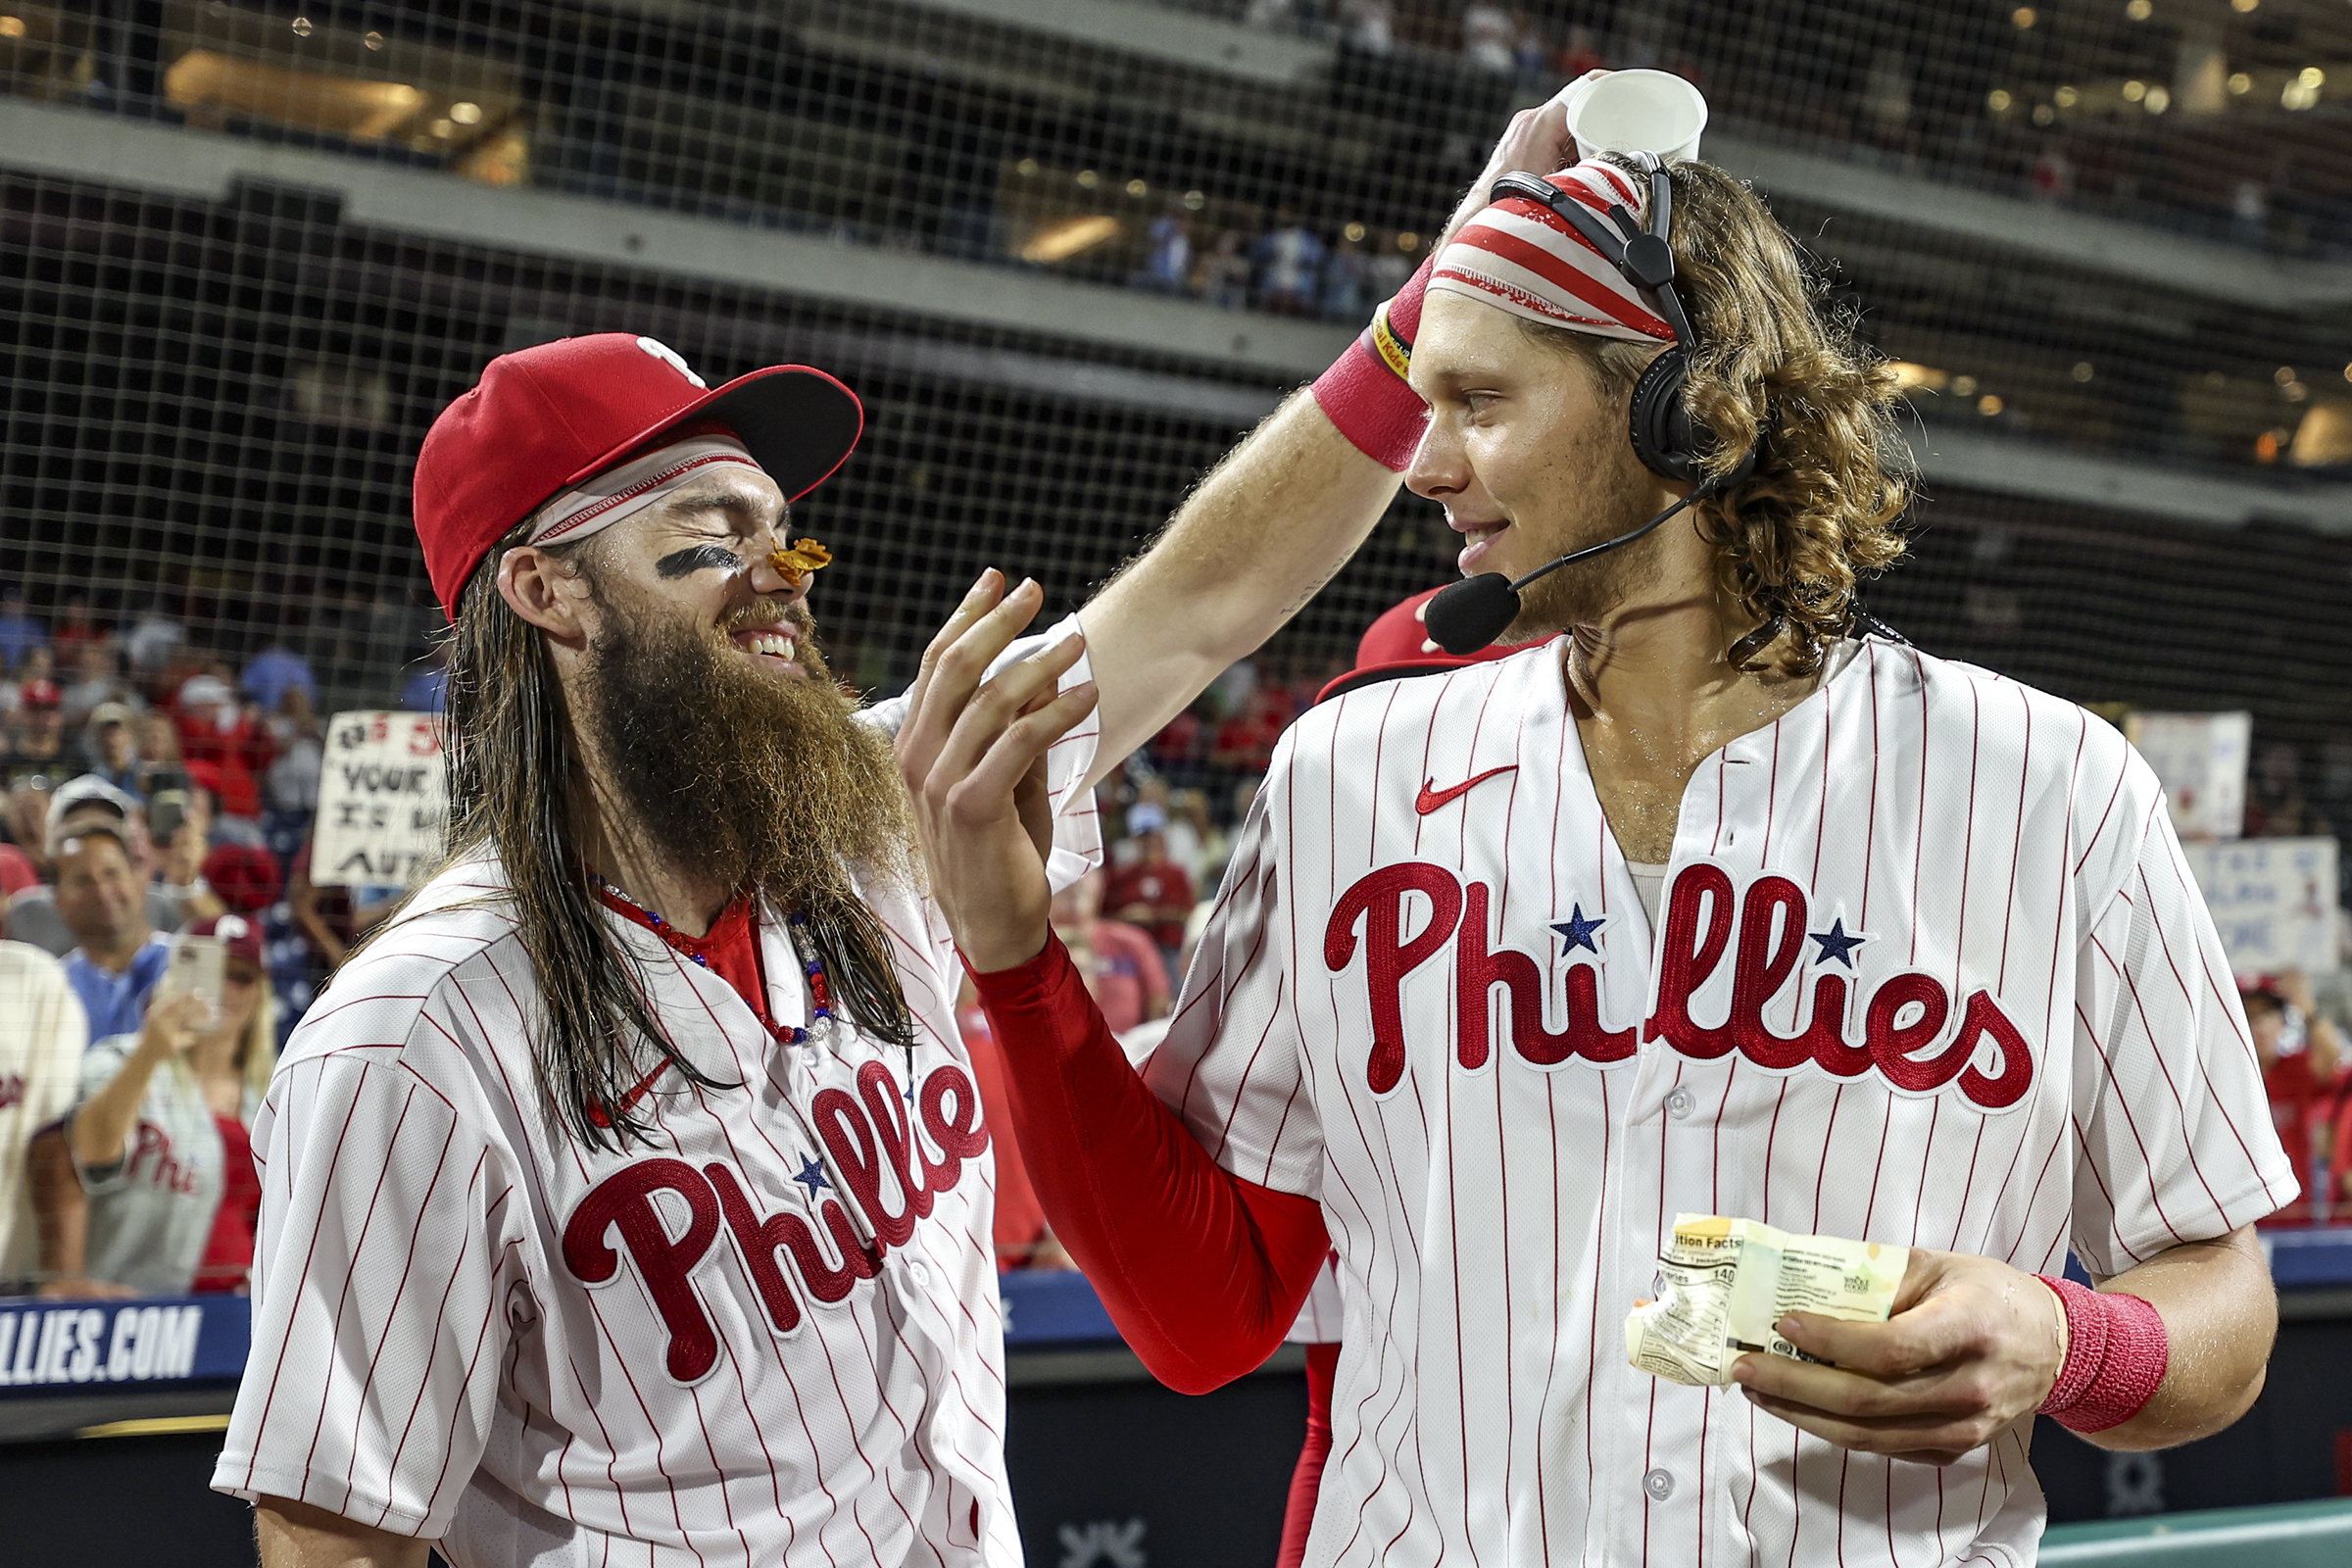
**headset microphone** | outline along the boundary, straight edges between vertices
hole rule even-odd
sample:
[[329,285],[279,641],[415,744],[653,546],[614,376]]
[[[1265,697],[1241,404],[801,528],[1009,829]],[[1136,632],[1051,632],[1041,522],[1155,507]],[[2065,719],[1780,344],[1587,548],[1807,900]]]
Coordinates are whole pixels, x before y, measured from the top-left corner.
[[1642,538],[1691,505],[1705,501],[1748,476],[1756,466],[1753,448],[1735,469],[1699,484],[1687,496],[1635,529],[1599,544],[1568,553],[1515,580],[1491,572],[1463,579],[1443,589],[1427,605],[1423,621],[1432,639],[1448,654],[1461,657],[1484,649],[1500,636],[1520,612],[1520,593],[1530,584],[1559,568],[1608,553]]
[[1754,445],[1730,471],[1702,479],[1702,457],[1714,447],[1713,434],[1691,416],[1684,399],[1695,336],[1675,289],[1676,260],[1669,241],[1673,186],[1665,163],[1651,152],[1634,154],[1636,169],[1649,177],[1650,195],[1644,221],[1639,221],[1620,204],[1609,209],[1614,229],[1551,182],[1524,172],[1504,173],[1494,185],[1496,201],[1518,199],[1547,208],[1654,305],[1673,334],[1671,345],[1653,359],[1637,381],[1629,399],[1629,436],[1636,455],[1648,469],[1662,477],[1694,484],[1690,494],[1628,534],[1567,554],[1512,582],[1497,573],[1481,574],[1446,587],[1427,604],[1424,623],[1433,640],[1450,655],[1465,656],[1488,646],[1505,630],[1520,611],[1520,591],[1546,573],[1636,542],[1691,505],[1714,498],[1753,474],[1759,453]]

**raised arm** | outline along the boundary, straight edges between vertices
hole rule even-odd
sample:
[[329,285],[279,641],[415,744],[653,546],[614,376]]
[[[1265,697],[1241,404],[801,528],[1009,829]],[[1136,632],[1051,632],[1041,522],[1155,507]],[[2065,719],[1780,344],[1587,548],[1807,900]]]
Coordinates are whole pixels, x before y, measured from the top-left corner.
[[[1359,546],[1391,503],[1417,442],[1426,408],[1392,368],[1370,327],[1313,386],[1294,394],[1216,466],[1177,511],[1157,540],[1081,612],[1101,702],[1095,781],[1174,717],[1221,671],[1258,647],[1308,602]],[[1548,172],[1572,161],[1563,109],[1550,105],[1517,114],[1445,232],[1487,204],[1494,179],[1516,169]],[[1384,308],[1389,349],[1409,351],[1429,266]]]

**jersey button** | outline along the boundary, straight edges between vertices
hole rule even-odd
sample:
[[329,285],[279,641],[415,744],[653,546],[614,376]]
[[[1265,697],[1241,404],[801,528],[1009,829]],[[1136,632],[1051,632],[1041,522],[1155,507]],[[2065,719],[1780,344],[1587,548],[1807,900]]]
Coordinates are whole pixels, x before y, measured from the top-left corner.
[[1695,1097],[1686,1088],[1678,1087],[1670,1093],[1665,1102],[1665,1105],[1670,1115],[1678,1119],[1689,1117],[1695,1104]]
[[910,1282],[918,1288],[927,1286],[929,1278],[929,1269],[919,1258],[910,1258],[906,1265],[906,1273]]
[[1656,1467],[1645,1474],[1642,1481],[1643,1490],[1651,1499],[1662,1503],[1670,1498],[1675,1489],[1675,1479],[1669,1470]]

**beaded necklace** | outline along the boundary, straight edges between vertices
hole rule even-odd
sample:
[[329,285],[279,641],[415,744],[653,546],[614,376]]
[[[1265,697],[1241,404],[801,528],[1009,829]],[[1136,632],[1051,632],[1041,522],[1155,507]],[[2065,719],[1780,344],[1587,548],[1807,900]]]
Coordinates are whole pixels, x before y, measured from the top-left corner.
[[[821,958],[803,954],[801,936],[805,918],[796,910],[787,917],[787,938],[804,969],[809,992],[809,1027],[778,1025],[768,1016],[763,998],[754,1009],[763,1027],[781,1044],[796,1046],[808,1044],[814,1031],[827,1033],[834,1020],[826,971]],[[709,969],[709,959],[694,941],[680,934],[662,915],[635,900],[609,879],[599,874],[598,881],[606,893],[641,913],[649,926],[664,943],[700,967]],[[756,954],[758,941],[756,908],[751,939]]]

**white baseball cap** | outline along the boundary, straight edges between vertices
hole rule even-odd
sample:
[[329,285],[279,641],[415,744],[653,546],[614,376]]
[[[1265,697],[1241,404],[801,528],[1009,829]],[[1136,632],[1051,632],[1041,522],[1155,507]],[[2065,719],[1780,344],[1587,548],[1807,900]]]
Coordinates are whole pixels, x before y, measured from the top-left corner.
[[71,812],[94,806],[110,808],[118,821],[126,822],[131,810],[137,808],[138,801],[97,774],[83,774],[68,780],[52,792],[46,813],[46,837],[52,843],[57,842],[61,826]]

